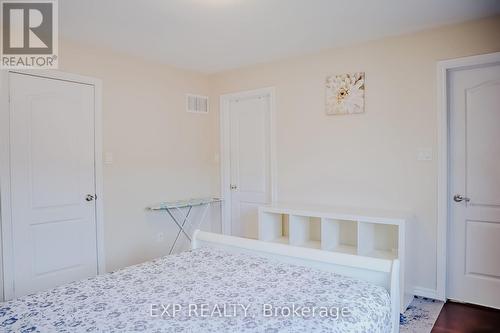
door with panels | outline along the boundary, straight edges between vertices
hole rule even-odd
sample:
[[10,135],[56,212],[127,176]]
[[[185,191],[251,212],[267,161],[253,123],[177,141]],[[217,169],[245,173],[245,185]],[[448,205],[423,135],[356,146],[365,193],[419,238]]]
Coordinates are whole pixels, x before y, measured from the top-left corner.
[[230,169],[229,173],[230,179],[230,197],[226,199],[226,204],[230,204],[231,228],[231,234],[237,236],[257,239],[258,235],[258,206],[271,202],[271,177],[270,134],[271,104],[269,93],[264,92],[253,94],[233,95],[228,104],[227,115],[229,119],[229,149]]
[[18,73],[9,73],[10,154],[12,253],[14,292],[15,297],[54,287],[72,281],[97,275],[97,237],[95,195],[96,191],[95,170],[95,86],[74,82]]
[[447,294],[449,298],[465,302],[500,308],[500,262],[498,256],[500,252],[500,62],[490,64],[456,69],[449,72],[448,82],[449,86],[450,148],[450,187],[449,200],[450,204],[448,266],[448,283]]

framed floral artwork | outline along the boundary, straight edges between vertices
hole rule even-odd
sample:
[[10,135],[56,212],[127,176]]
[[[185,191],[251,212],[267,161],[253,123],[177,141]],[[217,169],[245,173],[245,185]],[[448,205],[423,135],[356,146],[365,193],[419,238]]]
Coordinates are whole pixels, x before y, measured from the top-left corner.
[[349,73],[345,74],[328,76],[326,79],[326,114],[331,115],[357,114],[364,112],[365,72],[357,72],[355,73]]

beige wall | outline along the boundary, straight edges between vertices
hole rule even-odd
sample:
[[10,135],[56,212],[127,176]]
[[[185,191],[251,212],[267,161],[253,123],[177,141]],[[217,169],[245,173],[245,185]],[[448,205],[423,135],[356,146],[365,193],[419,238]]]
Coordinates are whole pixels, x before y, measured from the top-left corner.
[[[210,77],[213,109],[218,109],[218,95],[226,93],[271,86],[276,87],[277,101],[277,150],[278,200],[286,202],[315,203],[407,210],[416,214],[417,222],[409,228],[414,259],[414,281],[417,286],[434,290],[436,286],[436,220],[437,154],[436,64],[438,60],[491,52],[500,51],[500,17],[397,37],[384,39],[349,47],[327,50],[314,55],[273,62],[216,74]],[[366,113],[361,115],[341,116],[325,116],[325,82],[326,75],[353,71],[366,71]],[[434,155],[432,161],[416,161],[417,149],[431,147]]]
[[[418,286],[434,290],[436,283],[436,118],[436,60],[500,51],[500,17],[490,19],[325,51],[318,54],[264,64],[208,76],[152,63],[136,58],[66,41],[60,43],[60,70],[100,78],[103,82],[103,151],[114,153],[114,164],[104,166],[105,242],[107,269],[112,270],[166,254],[175,230],[165,215],[146,212],[144,207],[158,201],[216,194],[219,189],[217,153],[218,149],[218,99],[220,94],[270,86],[277,87],[277,124],[278,196],[280,201],[315,203],[402,209],[413,211],[418,219],[410,229],[414,257],[414,280]],[[351,116],[325,116],[324,111],[324,82],[326,75],[351,71],[366,71],[366,114]],[[211,94],[212,109],[209,115],[187,114],[184,109],[184,93]],[[417,148],[433,148],[433,162],[423,162],[416,160]],[[159,243],[156,239],[159,232],[165,232],[165,239]]]
[[[62,41],[60,45],[60,70],[100,78],[103,83],[103,151],[113,153],[115,163],[104,166],[104,199],[105,245],[107,269],[113,270],[166,254],[176,229],[165,213],[146,212],[144,207],[160,201],[212,195],[216,191],[218,167],[214,158],[216,138],[216,111],[204,116],[185,112],[185,93],[208,94],[208,81],[205,75],[147,62],[141,59],[113,53],[104,49],[85,46]],[[157,238],[158,232],[164,232],[166,238],[158,243]]]

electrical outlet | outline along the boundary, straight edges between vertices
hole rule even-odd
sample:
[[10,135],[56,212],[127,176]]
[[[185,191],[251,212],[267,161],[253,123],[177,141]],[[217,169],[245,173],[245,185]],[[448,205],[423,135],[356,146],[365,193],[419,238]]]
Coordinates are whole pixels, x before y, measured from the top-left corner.
[[431,161],[432,159],[432,149],[430,148],[419,148],[417,151],[417,160],[420,161]]
[[165,238],[165,234],[163,232],[159,232],[156,236],[156,241],[159,243],[163,242]]

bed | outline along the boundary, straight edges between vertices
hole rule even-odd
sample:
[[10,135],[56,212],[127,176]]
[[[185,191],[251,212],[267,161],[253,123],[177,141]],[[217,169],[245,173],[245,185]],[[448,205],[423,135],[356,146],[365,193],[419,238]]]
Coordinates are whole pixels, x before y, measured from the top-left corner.
[[53,289],[0,304],[0,331],[9,332],[279,332],[399,332],[398,294],[398,262],[289,246],[196,231],[193,238],[192,250],[164,257],[114,272],[61,286]]

